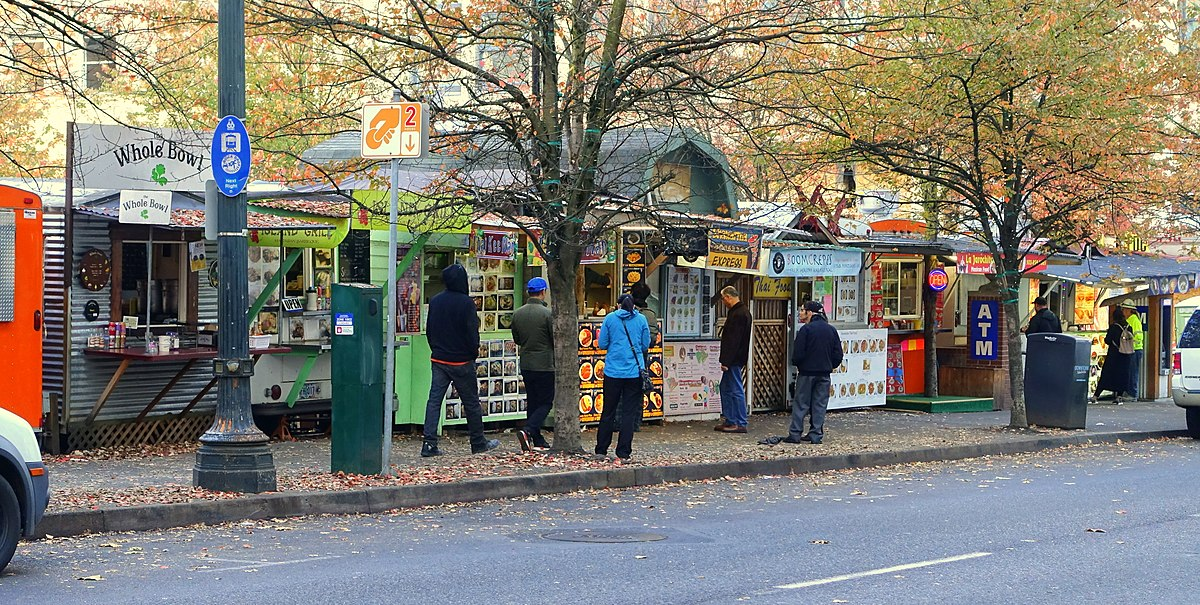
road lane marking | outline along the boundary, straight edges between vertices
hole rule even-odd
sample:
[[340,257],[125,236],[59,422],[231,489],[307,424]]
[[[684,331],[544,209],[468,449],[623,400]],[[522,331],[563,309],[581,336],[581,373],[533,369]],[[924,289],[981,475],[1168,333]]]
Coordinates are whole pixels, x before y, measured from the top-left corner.
[[316,561],[340,558],[340,556],[321,556],[301,559],[274,562],[266,561],[250,561],[209,557],[202,560],[205,561],[214,561],[228,563],[237,563],[241,565],[208,569],[199,569],[195,571],[202,573],[228,571],[235,571],[247,569],[287,565]]
[[989,556],[990,552],[976,552],[951,557],[906,564],[890,567],[842,575],[796,583],[777,586],[774,588],[787,590],[804,588],[821,585],[898,572],[908,570],[955,562]]

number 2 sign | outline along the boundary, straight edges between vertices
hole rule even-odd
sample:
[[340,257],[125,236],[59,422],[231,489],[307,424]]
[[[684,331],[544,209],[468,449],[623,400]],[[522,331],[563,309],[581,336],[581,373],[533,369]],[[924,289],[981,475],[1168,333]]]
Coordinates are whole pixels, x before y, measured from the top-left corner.
[[423,156],[427,148],[428,114],[422,103],[368,103],[363,106],[361,157],[376,159],[405,158],[418,158]]

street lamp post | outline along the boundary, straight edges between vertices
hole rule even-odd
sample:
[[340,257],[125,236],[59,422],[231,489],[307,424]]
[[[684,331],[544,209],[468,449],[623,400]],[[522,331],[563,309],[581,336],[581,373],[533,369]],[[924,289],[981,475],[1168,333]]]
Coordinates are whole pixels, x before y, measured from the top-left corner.
[[[257,493],[276,490],[276,472],[266,435],[255,426],[251,410],[249,381],[253,371],[253,362],[249,355],[247,311],[248,307],[246,194],[241,192],[234,196],[217,195],[217,205],[218,253],[220,276],[218,287],[218,356],[214,363],[218,397],[214,423],[201,438],[192,477],[195,486],[214,490]],[[220,116],[245,117],[245,43],[244,0],[218,0],[218,87]]]

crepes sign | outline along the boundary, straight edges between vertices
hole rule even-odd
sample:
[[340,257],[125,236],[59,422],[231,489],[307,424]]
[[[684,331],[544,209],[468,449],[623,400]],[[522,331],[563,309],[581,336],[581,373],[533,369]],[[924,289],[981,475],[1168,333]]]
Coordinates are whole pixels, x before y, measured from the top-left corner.
[[862,264],[862,253],[855,251],[824,249],[790,249],[786,250],[772,250],[767,261],[766,274],[772,277],[818,277],[855,276],[859,274]]

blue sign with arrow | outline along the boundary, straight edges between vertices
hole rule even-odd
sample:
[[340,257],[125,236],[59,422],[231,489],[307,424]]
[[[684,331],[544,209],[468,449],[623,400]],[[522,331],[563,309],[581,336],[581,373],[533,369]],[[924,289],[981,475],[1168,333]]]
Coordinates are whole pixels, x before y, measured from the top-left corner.
[[235,197],[243,191],[248,181],[251,161],[251,151],[248,133],[243,122],[236,116],[230,115],[222,118],[214,132],[211,150],[211,163],[214,180],[219,190],[227,197]]

